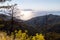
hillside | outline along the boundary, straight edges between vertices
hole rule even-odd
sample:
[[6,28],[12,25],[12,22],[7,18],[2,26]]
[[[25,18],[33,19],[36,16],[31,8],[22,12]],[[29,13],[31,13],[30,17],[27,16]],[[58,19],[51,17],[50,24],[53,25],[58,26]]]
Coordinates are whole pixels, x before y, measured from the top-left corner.
[[[48,14],[50,15],[39,16],[31,19],[27,21],[23,21],[18,19],[14,17],[13,16],[13,20],[12,21],[11,16],[3,15],[5,14],[0,14],[1,15],[0,18],[0,31],[4,31],[7,32],[8,35],[10,35],[12,31],[13,32],[16,30],[22,30],[23,33],[25,30],[28,30],[28,35],[35,35],[37,33],[41,33],[45,35],[46,39],[46,40],[50,40],[51,36],[52,38],[52,40],[53,40],[53,36],[54,38],[57,37],[56,39],[59,40],[60,37],[59,37],[60,35],[59,32],[60,34],[60,16],[56,15]],[[58,37],[57,35],[58,35],[59,35]],[[54,37],[54,35],[55,35],[55,36]]]
[[[34,18],[31,19],[25,22],[27,24],[34,27],[42,29],[40,28],[44,28],[44,26],[46,26],[48,30],[50,30],[48,29],[52,27],[47,27],[48,26],[52,26],[56,24],[59,24],[60,22],[60,16],[56,15],[48,14],[50,15],[41,16]],[[53,27],[54,29],[56,28],[54,27]],[[60,27],[55,27],[58,28]],[[60,31],[59,29],[56,30],[59,30]]]

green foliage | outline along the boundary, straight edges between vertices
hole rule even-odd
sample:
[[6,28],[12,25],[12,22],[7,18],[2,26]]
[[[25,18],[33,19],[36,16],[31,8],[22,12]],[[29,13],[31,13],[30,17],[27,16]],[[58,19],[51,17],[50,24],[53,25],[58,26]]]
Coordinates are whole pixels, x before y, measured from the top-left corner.
[[50,32],[45,34],[47,35],[45,36],[46,38],[46,40],[59,40],[60,38],[60,34],[55,32]]
[[0,24],[0,26],[5,26],[2,24]]

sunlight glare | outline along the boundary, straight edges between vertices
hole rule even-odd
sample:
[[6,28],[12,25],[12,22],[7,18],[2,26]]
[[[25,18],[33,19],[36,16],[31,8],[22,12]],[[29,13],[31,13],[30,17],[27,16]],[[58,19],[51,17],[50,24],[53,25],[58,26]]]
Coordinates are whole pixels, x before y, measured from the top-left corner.
[[31,19],[33,15],[32,11],[21,11],[21,15],[23,16],[19,17],[23,20],[27,20]]

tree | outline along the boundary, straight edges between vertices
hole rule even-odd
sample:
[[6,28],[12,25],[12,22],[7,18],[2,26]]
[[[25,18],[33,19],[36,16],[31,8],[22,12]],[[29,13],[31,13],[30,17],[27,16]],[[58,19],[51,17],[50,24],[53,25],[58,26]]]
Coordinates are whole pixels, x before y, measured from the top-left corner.
[[12,0],[0,0],[0,2],[3,2],[10,1]]

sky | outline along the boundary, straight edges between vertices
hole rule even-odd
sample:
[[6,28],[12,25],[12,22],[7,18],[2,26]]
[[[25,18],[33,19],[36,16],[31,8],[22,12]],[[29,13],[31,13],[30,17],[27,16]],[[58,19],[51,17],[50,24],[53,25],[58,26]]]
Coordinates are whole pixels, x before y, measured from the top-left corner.
[[[17,6],[20,10],[19,11],[21,11],[21,13],[16,14],[17,16],[19,16],[19,20],[21,18],[22,20],[28,20],[31,19],[32,17],[36,17],[36,16],[42,16],[42,15],[46,15],[46,12],[38,12],[38,11],[60,11],[60,0],[13,0],[9,2],[7,1],[5,3],[2,3],[0,4],[1,7],[2,5],[11,5],[11,4],[14,5],[14,4],[17,4]],[[55,13],[55,12],[54,13],[48,13],[48,14],[60,15],[60,12],[59,13]],[[25,11],[21,11],[21,9],[25,10]],[[20,15],[22,14],[22,15],[25,15],[21,17]],[[37,11],[36,13],[35,11]],[[1,4],[3,4],[1,5]],[[32,9],[32,10],[31,9]],[[27,11],[26,10],[27,10]],[[29,10],[29,11],[28,10]]]
[[4,6],[5,5],[7,4],[5,3],[9,4],[8,3],[12,4],[16,4],[14,3],[18,4],[21,9],[29,9],[38,10],[42,11],[41,10],[45,11],[48,10],[52,11],[50,10],[60,11],[60,0],[12,0],[11,2],[5,2]]

